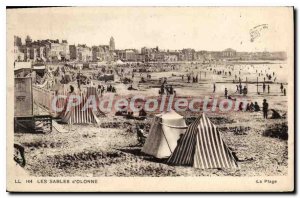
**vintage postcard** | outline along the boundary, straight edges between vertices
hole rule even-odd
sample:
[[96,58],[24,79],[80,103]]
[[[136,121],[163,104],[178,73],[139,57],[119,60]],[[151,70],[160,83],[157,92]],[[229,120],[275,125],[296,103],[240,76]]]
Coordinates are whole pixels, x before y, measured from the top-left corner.
[[266,191],[271,192],[290,192],[294,190],[294,7],[65,7],[13,8],[7,7],[7,191],[14,192],[224,192]]

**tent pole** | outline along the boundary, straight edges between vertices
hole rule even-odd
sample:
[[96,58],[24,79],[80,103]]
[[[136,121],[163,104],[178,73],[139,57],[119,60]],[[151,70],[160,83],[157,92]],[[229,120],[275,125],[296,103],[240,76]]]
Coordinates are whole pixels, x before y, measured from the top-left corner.
[[166,140],[168,146],[171,153],[172,155],[172,151],[169,144],[167,139],[165,135],[163,129],[162,131],[164,136]]

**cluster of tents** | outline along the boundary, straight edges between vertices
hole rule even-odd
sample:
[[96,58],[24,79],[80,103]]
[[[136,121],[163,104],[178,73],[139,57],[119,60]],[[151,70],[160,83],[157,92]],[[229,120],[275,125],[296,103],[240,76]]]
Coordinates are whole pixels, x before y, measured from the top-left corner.
[[[237,162],[232,152],[226,144],[217,128],[204,113],[193,121],[189,126],[187,126],[184,117],[173,110],[156,115],[152,121],[150,131],[145,143],[141,151],[146,154],[159,158],[167,158],[167,163],[173,165],[191,166],[195,168],[205,169],[212,168],[224,168],[229,169],[238,167]],[[63,110],[58,117],[60,117],[62,122],[70,124],[81,123],[99,123],[99,115],[106,115],[97,108],[96,112],[90,108],[82,111],[82,108],[89,97],[98,95],[95,87],[87,87],[86,94],[81,93],[82,100],[81,103],[67,110],[67,101],[69,100],[70,94],[63,102]]]
[[[195,168],[204,169],[222,168],[229,169],[238,168],[237,162],[231,151],[226,144],[217,128],[204,113],[193,121],[188,127],[183,117],[172,110],[156,115],[152,121],[149,134],[141,151],[146,154],[162,159],[167,158],[167,163],[172,165],[191,166]],[[87,90],[86,95],[80,104],[72,107],[70,111],[66,111],[67,105],[59,116],[62,122],[70,124],[81,123],[100,123],[97,114],[104,115],[98,108],[96,113],[88,107],[84,112],[81,109],[89,96],[96,95],[96,89],[90,86]]]
[[190,166],[201,169],[218,168],[224,168],[229,169],[238,167],[236,160],[231,151],[226,144],[217,128],[204,113],[196,119],[188,126],[187,126],[183,117],[172,110],[171,111],[157,115],[152,121],[150,131],[147,139],[141,151],[146,154],[151,155],[157,158],[168,158],[166,163],[173,165]]

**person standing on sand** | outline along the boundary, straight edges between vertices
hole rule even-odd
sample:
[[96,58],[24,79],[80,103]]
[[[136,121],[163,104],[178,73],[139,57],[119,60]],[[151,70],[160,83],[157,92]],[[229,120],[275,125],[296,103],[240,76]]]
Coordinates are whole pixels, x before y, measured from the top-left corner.
[[234,93],[239,93],[239,85],[236,85],[236,92]]
[[270,85],[268,85],[268,95],[270,92]]
[[268,113],[268,104],[265,98],[263,101],[263,116],[266,120],[267,119]]
[[213,85],[213,93],[215,93],[216,87],[215,82]]
[[242,93],[243,88],[241,82],[239,85],[239,91],[241,95]]
[[284,96],[286,96],[286,89],[284,87],[283,93],[284,91]]
[[80,90],[80,73],[77,73],[76,79],[77,79],[78,90],[79,88]]
[[227,100],[228,96],[228,91],[226,87],[225,89],[225,97]]
[[260,111],[260,108],[257,102],[255,100],[254,107],[254,111],[256,112]]
[[263,84],[263,94],[265,91],[266,86],[264,82]]
[[283,84],[282,82],[280,86],[281,92],[282,94],[283,92],[283,87],[284,89]]
[[170,85],[169,90],[169,94],[172,95],[173,95],[173,93],[174,89],[173,89],[172,85]]
[[244,96],[246,96],[248,91],[246,86],[244,86],[243,93]]
[[74,88],[71,84],[69,87],[70,87],[70,91],[69,92],[70,94],[74,92]]
[[165,88],[163,83],[160,88],[160,94],[163,95],[164,94],[164,90]]

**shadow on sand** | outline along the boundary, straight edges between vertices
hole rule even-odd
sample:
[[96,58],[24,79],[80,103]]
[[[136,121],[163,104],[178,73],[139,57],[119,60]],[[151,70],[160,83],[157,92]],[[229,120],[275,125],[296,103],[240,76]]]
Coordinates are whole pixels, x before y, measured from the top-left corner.
[[121,149],[116,149],[122,152],[128,153],[141,158],[144,160],[151,162],[167,164],[167,159],[169,158],[161,158],[163,159],[156,158],[150,155],[146,154],[142,152],[141,153],[141,149],[140,147],[132,146],[127,148]]

